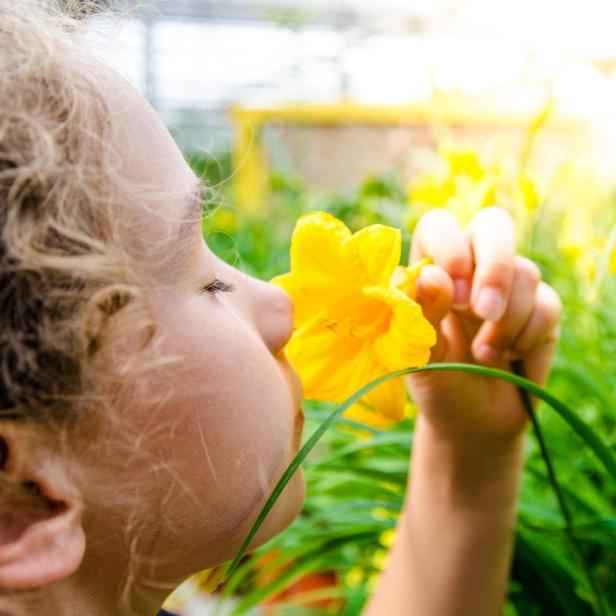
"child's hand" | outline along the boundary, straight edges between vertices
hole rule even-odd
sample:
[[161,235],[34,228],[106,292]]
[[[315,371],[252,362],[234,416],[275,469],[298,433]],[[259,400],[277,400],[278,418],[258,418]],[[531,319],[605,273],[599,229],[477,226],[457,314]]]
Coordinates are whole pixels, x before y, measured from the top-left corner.
[[[421,412],[416,428],[406,503],[398,524],[398,534],[388,565],[365,614],[484,615],[502,613],[512,555],[517,497],[524,458],[524,428],[528,420],[517,387],[500,380],[461,372],[434,372],[410,375],[408,384]],[[488,207],[475,216],[468,233],[463,231],[452,216],[443,210],[430,211],[419,223],[413,239],[411,262],[430,255],[436,264],[424,267],[419,277],[417,298],[439,335],[431,360],[485,364],[509,371],[512,358],[522,359],[528,378],[543,384],[547,376],[558,334],[561,303],[555,292],[540,280],[538,268],[531,261],[515,255],[514,225],[505,211]]]
[[[540,280],[540,271],[532,261],[517,255],[513,222],[505,211],[497,208],[485,208],[476,215],[466,233],[452,216],[444,210],[432,210],[420,220],[413,238],[411,263],[429,255],[435,264],[423,268],[418,283],[418,300],[437,331],[438,340],[430,361],[477,363],[509,371],[512,359],[522,359],[527,377],[540,384],[545,383],[558,337],[558,327],[562,306],[556,291]],[[449,440],[464,442],[478,437],[515,438],[525,428],[527,418],[517,387],[497,379],[457,372],[437,372],[409,376],[409,389],[425,420],[437,433]]]

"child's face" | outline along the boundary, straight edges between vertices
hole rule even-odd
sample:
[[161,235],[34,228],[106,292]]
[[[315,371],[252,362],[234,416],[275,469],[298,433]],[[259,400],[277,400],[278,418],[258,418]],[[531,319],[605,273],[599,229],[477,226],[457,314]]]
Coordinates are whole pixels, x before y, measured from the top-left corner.
[[[139,214],[142,218],[129,241],[139,246],[147,272],[152,278],[150,289],[162,354],[184,358],[134,381],[122,392],[126,403],[119,409],[120,423],[114,428],[117,441],[96,464],[102,471],[94,487],[89,476],[82,480],[96,506],[90,509],[91,529],[105,536],[117,534],[118,516],[133,528],[121,541],[132,542],[138,557],[160,561],[153,576],[184,575],[232,558],[282,472],[298,450],[303,419],[300,407],[302,385],[281,352],[292,331],[292,309],[289,298],[281,289],[249,277],[216,258],[202,239],[200,218],[189,204],[194,200],[196,179],[164,126],[146,101],[126,84],[120,84],[109,91],[114,117],[114,145],[121,154],[126,177],[166,196],[155,200],[152,213]],[[299,472],[280,498],[258,538],[260,543],[285,527],[299,511],[303,497],[303,478]],[[235,288],[230,292],[202,292],[203,287],[218,278]],[[109,486],[126,495],[116,500],[128,503],[122,511],[112,497],[111,502],[100,501]],[[142,382],[150,383],[144,394]]]

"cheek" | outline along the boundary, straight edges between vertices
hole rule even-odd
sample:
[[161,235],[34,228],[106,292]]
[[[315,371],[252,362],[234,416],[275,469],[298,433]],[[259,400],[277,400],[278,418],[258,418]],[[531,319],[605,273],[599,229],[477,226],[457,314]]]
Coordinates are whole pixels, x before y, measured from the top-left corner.
[[250,328],[227,312],[212,311],[206,328],[202,314],[190,314],[170,331],[167,352],[183,356],[184,360],[166,370],[159,393],[171,392],[158,411],[160,420],[168,426],[167,439],[157,445],[160,455],[172,465],[183,484],[176,496],[189,508],[200,507],[199,525],[202,529],[203,515],[207,516],[212,536],[230,532],[258,509],[295,452],[292,448],[295,409],[291,393],[280,366]]

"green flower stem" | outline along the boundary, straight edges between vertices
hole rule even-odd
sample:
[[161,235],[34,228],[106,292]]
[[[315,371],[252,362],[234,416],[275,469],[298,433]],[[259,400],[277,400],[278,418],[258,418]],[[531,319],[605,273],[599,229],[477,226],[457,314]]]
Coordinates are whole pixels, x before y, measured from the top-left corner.
[[[567,406],[544,389],[519,375],[483,366],[455,363],[443,363],[439,364],[429,364],[421,368],[409,368],[389,373],[369,383],[339,405],[309,438],[284,472],[261,511],[236,556],[225,573],[225,581],[236,569],[269,512],[294,473],[326,431],[336,422],[344,411],[372,390],[388,380],[415,373],[434,371],[458,371],[498,378],[511,383],[549,404],[590,448],[601,461],[612,477],[616,480],[616,463],[610,451],[592,430],[585,425]],[[548,474],[552,473],[550,481],[555,480],[551,485],[558,485],[550,462]]]
[[585,424],[570,408],[546,390],[531,381],[512,373],[477,365],[456,363],[444,363],[440,364],[429,364],[423,367],[409,371],[408,373],[430,371],[458,371],[479,374],[498,378],[518,386],[545,402],[555,410],[561,417],[574,431],[577,435],[593,452],[602,463],[612,477],[616,482],[616,460],[608,447],[606,447],[596,433]]
[[[563,519],[565,523],[564,530],[580,566],[583,571],[593,595],[593,603],[597,613],[602,616],[608,614],[599,589],[591,572],[586,562],[573,530],[573,519],[556,476],[550,453],[547,448],[540,425],[536,416],[530,396],[526,389],[518,387],[524,406],[532,425],[548,474],[548,478],[556,496]],[[520,359],[512,362],[512,370],[518,376],[525,378],[525,373],[523,363]]]
[[363,397],[367,393],[379,385],[391,379],[411,373],[414,369],[405,369],[385,375],[371,382],[358,391],[336,408],[311,436],[296,455],[284,472],[267,501],[233,561],[226,572],[224,580],[228,579],[238,566],[241,559],[246,552],[256,533],[291,477],[323,435],[336,421],[345,410]]

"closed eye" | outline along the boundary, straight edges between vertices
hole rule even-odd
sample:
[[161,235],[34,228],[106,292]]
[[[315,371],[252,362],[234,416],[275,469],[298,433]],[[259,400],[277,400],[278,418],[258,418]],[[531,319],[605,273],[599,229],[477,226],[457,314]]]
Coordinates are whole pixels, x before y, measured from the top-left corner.
[[234,286],[216,278],[214,281],[202,286],[200,290],[201,293],[210,293],[215,294],[221,292],[231,292],[235,290]]

